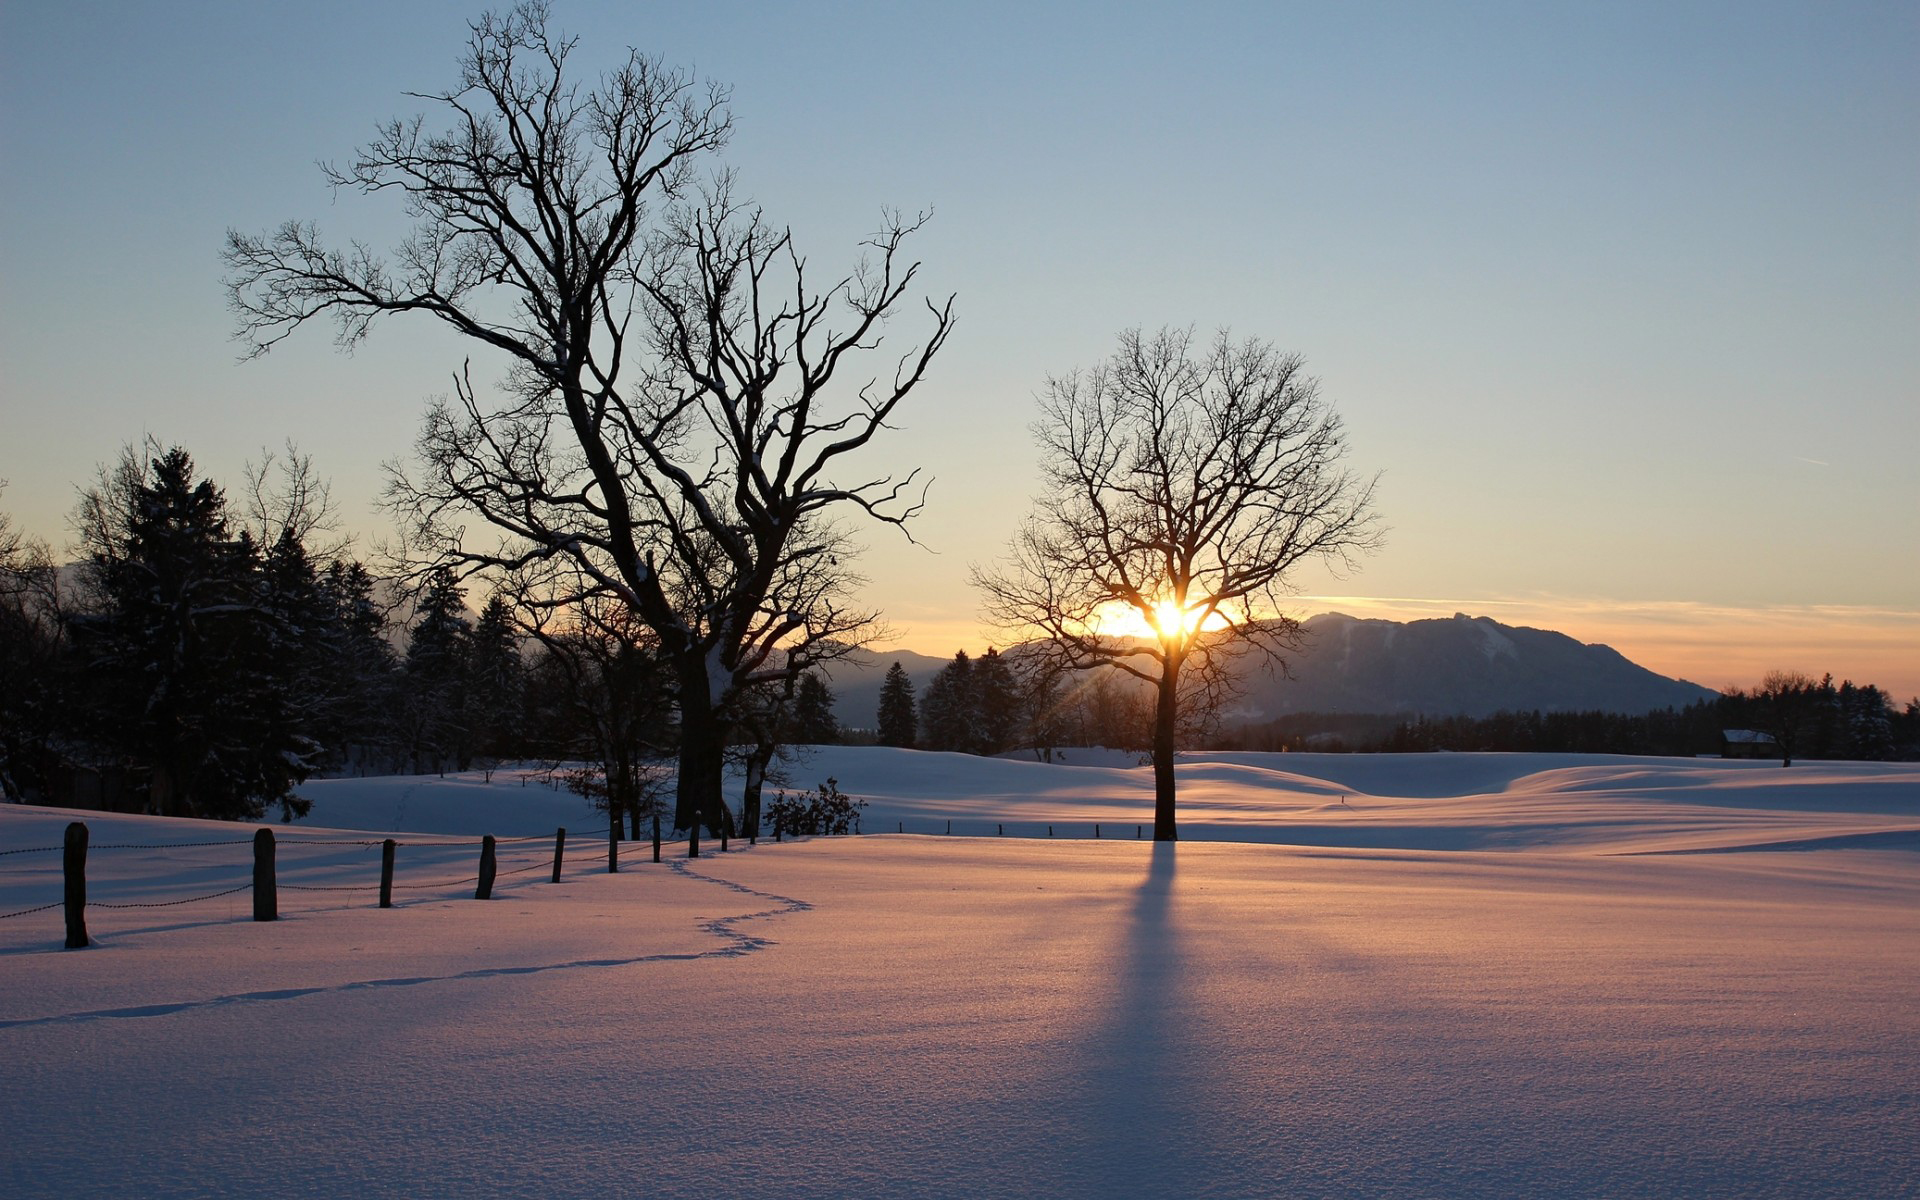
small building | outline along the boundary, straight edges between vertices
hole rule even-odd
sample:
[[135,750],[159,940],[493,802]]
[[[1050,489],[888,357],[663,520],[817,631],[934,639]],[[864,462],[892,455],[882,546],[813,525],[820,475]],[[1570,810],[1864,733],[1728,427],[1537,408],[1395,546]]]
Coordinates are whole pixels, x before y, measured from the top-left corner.
[[1751,730],[1737,729],[1725,729],[1721,735],[1721,757],[1728,759],[1753,759],[1784,760],[1784,753],[1777,741],[1771,734]]

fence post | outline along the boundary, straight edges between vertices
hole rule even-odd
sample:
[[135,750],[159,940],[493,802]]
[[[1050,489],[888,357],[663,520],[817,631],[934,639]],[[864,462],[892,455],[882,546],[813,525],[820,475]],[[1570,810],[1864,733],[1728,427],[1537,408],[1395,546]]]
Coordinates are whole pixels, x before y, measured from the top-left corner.
[[1142,827],[1140,825],[1136,825],[1136,840],[1140,840]]
[[1094,826],[1094,838],[1098,841],[1101,837],[1100,825],[1097,822]]
[[947,822],[946,833],[949,837],[952,833],[952,820],[949,818]]
[[621,827],[621,818],[616,807],[609,800],[609,816],[607,869],[609,873],[618,873],[619,836]]
[[89,836],[88,826],[80,822],[72,822],[66,827],[63,855],[64,894],[66,934],[65,949],[86,948],[91,943],[85,924],[86,889],[85,868]]
[[553,865],[551,882],[558,884],[561,878],[563,856],[567,830],[563,827],[558,827],[556,833]]
[[479,900],[490,899],[497,868],[496,849],[496,838],[491,834],[483,836],[479,867],[478,886],[474,897]]
[[661,861],[661,834],[660,813],[656,810],[652,817],[652,861],[657,864]]
[[379,907],[385,909],[392,907],[392,892],[397,842],[393,839],[389,838],[382,841],[382,856]]
[[275,845],[274,834],[270,828],[263,827],[256,831],[254,839],[253,896],[253,919],[257,922],[277,921],[277,882],[275,872]]
[[1050,823],[1048,826],[1048,832],[1047,836],[1050,838],[1054,837],[1053,827]]

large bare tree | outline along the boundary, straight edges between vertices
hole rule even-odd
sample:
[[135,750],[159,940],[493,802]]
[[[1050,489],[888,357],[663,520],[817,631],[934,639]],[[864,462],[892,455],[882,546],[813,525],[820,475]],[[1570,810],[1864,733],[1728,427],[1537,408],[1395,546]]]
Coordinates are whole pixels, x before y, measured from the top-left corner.
[[[510,570],[547,558],[566,558],[653,630],[674,671],[683,725],[676,824],[695,830],[720,812],[722,755],[737,695],[788,670],[778,643],[805,626],[805,617],[768,608],[775,581],[831,559],[839,547],[806,533],[833,511],[852,510],[898,525],[917,512],[916,475],[850,468],[921,379],[953,327],[952,301],[930,303],[921,341],[871,375],[855,365],[878,347],[883,327],[899,319],[918,271],[902,248],[921,220],[888,215],[855,270],[817,286],[787,232],[735,197],[731,176],[697,171],[730,133],[726,92],[631,51],[624,65],[584,85],[567,71],[576,43],[549,35],[545,5],[529,4],[473,23],[458,88],[422,96],[448,120],[445,132],[428,132],[424,118],[392,122],[345,167],[326,169],[336,188],[403,195],[415,229],[389,257],[326,246],[313,226],[291,223],[264,237],[230,232],[226,254],[241,336],[260,354],[312,318],[333,317],[343,344],[357,343],[384,314],[424,312],[506,359],[505,386],[482,390],[461,370],[453,397],[429,411],[413,469],[395,472],[390,494],[417,556],[474,570]],[[495,536],[481,545],[464,528],[476,516]]]
[[1174,753],[1183,715],[1209,711],[1231,687],[1228,659],[1252,649],[1284,665],[1282,653],[1299,645],[1300,626],[1282,612],[1292,569],[1312,559],[1347,567],[1380,542],[1371,481],[1346,469],[1343,426],[1297,358],[1258,340],[1233,341],[1225,332],[1198,346],[1190,330],[1163,330],[1150,337],[1128,330],[1107,362],[1047,381],[1034,431],[1041,447],[1045,489],[1003,563],[973,571],[993,623],[1020,636],[1039,635],[1044,651],[1065,667],[1116,669],[1154,686],[1155,839],[1176,839]]

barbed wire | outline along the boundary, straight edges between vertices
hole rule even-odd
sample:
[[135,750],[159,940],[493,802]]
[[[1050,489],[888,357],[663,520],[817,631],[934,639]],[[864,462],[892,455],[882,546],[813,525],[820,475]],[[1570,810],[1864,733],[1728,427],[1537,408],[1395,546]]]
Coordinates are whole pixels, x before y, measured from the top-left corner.
[[63,851],[65,846],[53,846],[51,847],[37,847],[23,848],[0,851],[0,856],[22,854],[56,852]]
[[60,901],[38,907],[0,914],[0,920],[8,919],[63,907],[64,901]]
[[181,843],[125,843],[89,845],[89,852],[97,850],[148,850],[157,849],[161,850],[242,845],[251,845],[254,839],[250,837],[220,841],[208,841]]
[[87,904],[88,908],[119,909],[145,909],[177,906],[221,897],[250,889],[253,885],[249,882],[224,891],[177,900],[158,902],[108,903],[89,900]]
[[[379,846],[383,844],[383,840],[316,840],[294,839],[277,839],[277,846],[282,847],[321,846]],[[405,844],[396,842],[396,845]]]
[[393,884],[393,890],[416,890],[440,887],[459,887],[478,882],[478,874],[464,879],[415,884]]

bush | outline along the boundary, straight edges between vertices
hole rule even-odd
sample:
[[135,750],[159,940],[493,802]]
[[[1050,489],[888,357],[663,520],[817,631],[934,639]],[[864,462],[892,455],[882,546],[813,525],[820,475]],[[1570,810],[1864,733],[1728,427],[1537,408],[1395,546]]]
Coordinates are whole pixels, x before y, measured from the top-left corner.
[[814,792],[794,794],[781,790],[768,808],[767,814],[776,835],[842,835],[858,832],[859,812],[867,806],[865,801],[851,799],[838,790],[837,779],[829,778]]

